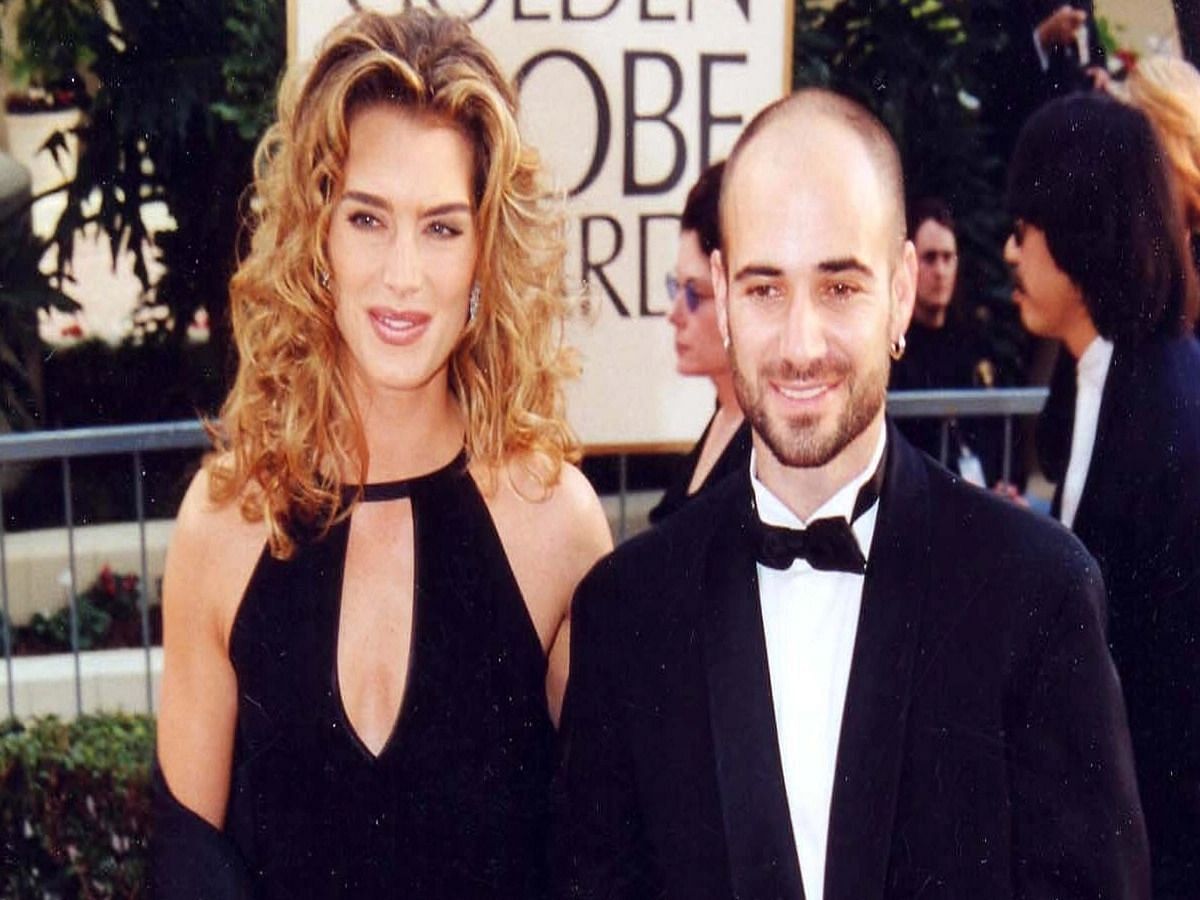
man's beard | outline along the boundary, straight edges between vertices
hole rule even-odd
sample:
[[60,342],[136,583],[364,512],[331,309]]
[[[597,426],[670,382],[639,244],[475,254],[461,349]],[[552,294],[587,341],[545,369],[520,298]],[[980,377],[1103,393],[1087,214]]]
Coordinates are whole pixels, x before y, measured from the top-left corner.
[[[874,421],[885,401],[888,375],[888,365],[856,373],[849,362],[843,359],[826,358],[801,368],[787,361],[778,362],[764,367],[757,373],[757,383],[750,383],[738,363],[735,347],[731,345],[729,353],[737,399],[753,429],[782,464],[794,467],[821,467],[833,460]],[[822,419],[815,416],[802,416],[791,418],[770,418],[763,395],[769,379],[806,381],[827,380],[831,377],[842,382],[847,394],[846,402],[838,412],[832,428],[822,435],[820,428]]]

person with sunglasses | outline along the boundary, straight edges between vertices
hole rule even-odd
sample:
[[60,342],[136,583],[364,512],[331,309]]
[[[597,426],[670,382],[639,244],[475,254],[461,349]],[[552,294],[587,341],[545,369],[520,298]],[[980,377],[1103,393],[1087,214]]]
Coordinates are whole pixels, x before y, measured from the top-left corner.
[[1183,217],[1162,147],[1143,112],[1100,94],[1079,94],[1057,100],[1037,112],[1021,133],[1008,173],[1007,205],[1015,223],[1004,253],[1013,275],[1013,299],[1029,332],[1061,343],[1060,361],[1037,427],[1037,451],[1044,474],[1057,485],[1051,512],[1099,562],[1107,592],[1107,638],[1126,702],[1141,803],[1149,835],[1155,900],[1200,897],[1200,440],[1200,347],[1192,335],[1199,298],[1187,248]]
[[718,329],[709,259],[720,244],[718,206],[724,164],[723,160],[708,167],[689,191],[681,217],[681,230],[675,270],[666,276],[666,287],[671,303],[668,319],[674,330],[677,371],[684,376],[709,376],[716,390],[716,409],[698,442],[683,460],[677,477],[669,484],[660,502],[649,513],[650,522],[656,525],[704,490],[720,482],[728,474],[743,468],[750,455],[750,430],[736,399],[728,356]]

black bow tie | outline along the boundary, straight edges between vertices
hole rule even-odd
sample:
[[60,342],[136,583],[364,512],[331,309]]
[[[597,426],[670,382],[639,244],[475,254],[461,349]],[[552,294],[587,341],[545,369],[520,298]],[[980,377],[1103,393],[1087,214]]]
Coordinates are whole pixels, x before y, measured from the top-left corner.
[[858,574],[865,573],[866,561],[848,522],[842,516],[818,519],[804,529],[795,529],[773,526],[760,522],[757,530],[756,557],[759,563],[773,569],[786,570],[798,559],[804,559],[815,569],[825,571],[840,571]]
[[[755,509],[753,517],[756,561],[767,567],[785,571],[798,559],[806,560],[813,569],[824,571],[840,571],[855,574],[865,574],[866,560],[848,521],[841,517],[829,517],[816,520],[803,530],[770,525],[762,522]],[[862,487],[857,495],[852,515],[852,522],[856,520],[878,500],[882,485],[886,456],[885,452],[872,476]]]

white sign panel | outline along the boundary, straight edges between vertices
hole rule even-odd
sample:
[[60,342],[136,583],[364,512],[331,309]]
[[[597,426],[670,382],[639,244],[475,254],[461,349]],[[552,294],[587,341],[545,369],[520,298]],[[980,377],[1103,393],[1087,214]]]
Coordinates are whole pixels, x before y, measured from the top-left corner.
[[677,375],[664,281],[674,262],[679,213],[688,189],[704,166],[724,157],[750,117],[785,91],[790,63],[791,0],[427,0],[423,2],[300,2],[289,13],[294,58],[309,59],[325,33],[355,6],[389,12],[420,4],[464,17],[519,85],[522,131],[542,153],[558,185],[567,193],[571,228],[570,276],[585,286],[592,314],[571,324],[569,338],[583,353],[584,377],[568,387],[568,414],[581,439],[590,447],[674,444],[694,441],[713,409],[714,395],[709,380]]

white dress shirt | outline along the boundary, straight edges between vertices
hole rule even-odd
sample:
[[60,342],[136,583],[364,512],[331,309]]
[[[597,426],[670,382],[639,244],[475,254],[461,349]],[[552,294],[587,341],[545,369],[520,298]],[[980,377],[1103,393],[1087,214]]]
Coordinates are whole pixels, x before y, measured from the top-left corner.
[[[841,725],[861,603],[864,575],[813,569],[806,561],[797,561],[785,571],[757,565],[757,574],[777,732],[788,806],[807,900],[822,900],[831,802]],[[756,478],[756,454],[751,454],[751,483],[761,520],[772,525],[800,528],[821,517],[840,516],[850,520],[859,490],[875,473],[884,452],[886,433],[883,429],[868,467],[812,514],[808,522],[801,521]],[[868,558],[878,509],[877,501],[851,525],[864,556]]]
[[1060,514],[1060,521],[1068,528],[1072,527],[1086,482],[1094,447],[1102,397],[1113,353],[1113,343],[1097,335],[1077,361],[1076,374],[1077,390],[1069,462],[1063,485]]

